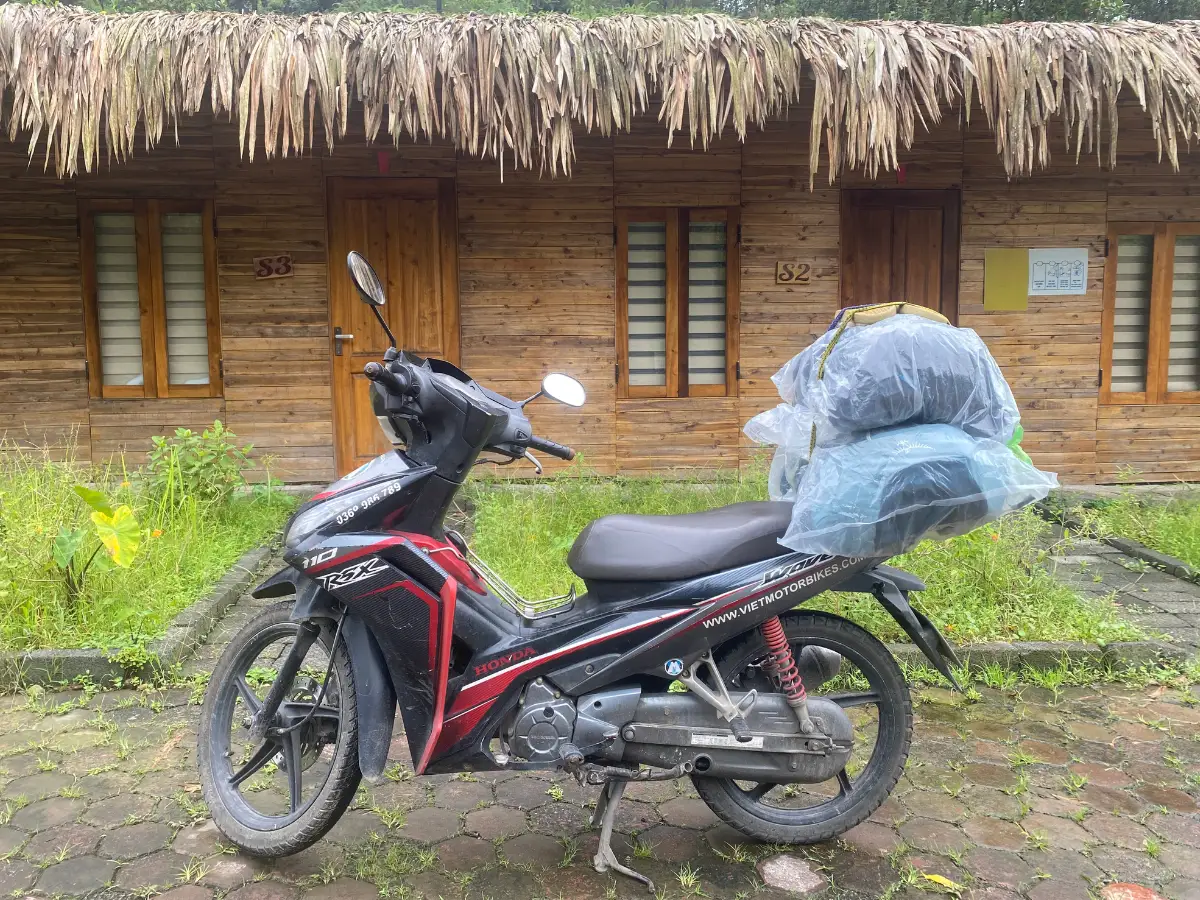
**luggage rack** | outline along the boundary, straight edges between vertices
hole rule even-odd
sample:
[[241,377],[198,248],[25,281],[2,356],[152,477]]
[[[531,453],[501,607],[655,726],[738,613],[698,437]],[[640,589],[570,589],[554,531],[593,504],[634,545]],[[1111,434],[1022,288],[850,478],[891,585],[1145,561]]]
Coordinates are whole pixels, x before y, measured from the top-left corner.
[[548,598],[544,602],[547,606],[541,609],[524,598],[467,545],[466,541],[457,532],[447,531],[446,535],[451,541],[465,556],[472,567],[491,591],[526,621],[535,621],[564,613],[572,609],[577,598],[576,590],[573,583],[566,594]]

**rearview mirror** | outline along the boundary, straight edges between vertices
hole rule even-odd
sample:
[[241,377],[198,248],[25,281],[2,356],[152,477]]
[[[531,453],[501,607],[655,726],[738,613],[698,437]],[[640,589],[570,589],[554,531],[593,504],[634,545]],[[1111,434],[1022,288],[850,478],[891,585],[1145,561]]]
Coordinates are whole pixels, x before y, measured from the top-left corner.
[[363,301],[369,305],[376,307],[383,307],[386,302],[385,292],[379,278],[373,268],[361,254],[356,251],[351,251],[347,257],[347,265],[352,280]]
[[582,384],[573,377],[559,373],[552,373],[545,376],[542,385],[542,392],[548,397],[571,407],[582,407],[586,399],[586,393]]

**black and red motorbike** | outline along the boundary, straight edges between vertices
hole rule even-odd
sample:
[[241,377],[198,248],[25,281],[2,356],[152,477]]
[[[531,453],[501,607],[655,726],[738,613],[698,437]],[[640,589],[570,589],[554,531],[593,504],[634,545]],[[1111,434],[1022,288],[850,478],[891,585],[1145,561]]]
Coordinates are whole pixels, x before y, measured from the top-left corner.
[[204,703],[198,757],[204,797],[221,832],[249,854],[280,857],[308,847],[331,828],[351,801],[361,777],[375,783],[385,775],[398,705],[415,775],[509,769],[566,769],[582,782],[603,786],[594,823],[603,829],[595,865],[649,881],[623,865],[609,846],[616,809],[628,782],[691,777],[698,793],[720,818],[748,836],[777,844],[826,841],[863,821],[887,798],[903,770],[911,738],[911,701],[902,671],[881,641],[843,617],[796,608],[825,590],[870,594],[889,611],[936,668],[953,683],[954,652],[907,596],[924,585],[880,559],[811,556],[778,545],[791,517],[791,503],[751,502],[675,516],[611,515],[589,523],[574,543],[567,561],[587,590],[531,605],[489,568],[445,522],[456,493],[478,460],[535,461],[532,450],[570,461],[572,449],[533,434],[524,407],[538,396],[581,407],[585,390],[575,379],[551,373],[535,396],[519,403],[491,391],[448,362],[401,353],[378,308],[386,302],[380,281],[361,255],[347,258],[352,280],[391,340],[392,350],[365,368],[379,425],[395,446],[303,504],[285,529],[285,568],[254,591],[258,598],[288,598],[263,610],[232,639],[212,675]]

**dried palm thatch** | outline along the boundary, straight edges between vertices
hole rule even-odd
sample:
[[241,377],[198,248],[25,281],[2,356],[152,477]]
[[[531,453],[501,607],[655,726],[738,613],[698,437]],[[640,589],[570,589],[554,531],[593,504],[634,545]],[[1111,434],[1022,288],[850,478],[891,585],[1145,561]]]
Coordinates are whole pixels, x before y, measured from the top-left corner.
[[0,94],[10,138],[27,135],[31,156],[42,140],[60,176],[95,166],[103,134],[110,154],[119,160],[131,153],[139,124],[150,147],[183,115],[199,111],[208,95],[213,111],[237,119],[244,152],[253,157],[261,139],[266,156],[311,148],[318,128],[329,146],[345,134],[350,103],[361,101],[369,140],[384,129],[394,140],[448,138],[460,151],[554,173],[571,171],[576,127],[606,135],[629,128],[633,117],[654,107],[669,136],[684,129],[699,146],[730,128],[740,137],[797,102],[810,78],[815,92],[809,165],[815,173],[824,146],[832,176],[847,166],[873,173],[896,165],[897,150],[952,109],[982,107],[1008,173],[1025,174],[1049,161],[1048,123],[1060,117],[1074,153],[1094,151],[1116,164],[1117,94],[1128,90],[1149,116],[1160,151],[1177,167],[1180,145],[1200,135],[1200,22],[1114,24],[1042,23],[973,27],[901,22],[841,23],[817,19],[742,21],[712,15],[602,18],[337,14],[297,18],[213,13],[101,15],[70,7],[10,5],[0,6]]

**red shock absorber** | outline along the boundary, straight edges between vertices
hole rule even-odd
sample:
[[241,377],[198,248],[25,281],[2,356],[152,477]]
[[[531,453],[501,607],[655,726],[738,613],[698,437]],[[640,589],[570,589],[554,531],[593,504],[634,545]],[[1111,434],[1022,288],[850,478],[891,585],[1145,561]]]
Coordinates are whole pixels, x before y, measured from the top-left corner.
[[763,622],[760,628],[767,646],[769,658],[767,664],[768,671],[779,684],[787,699],[789,704],[795,711],[803,733],[811,733],[813,726],[807,710],[807,697],[805,688],[782,624],[778,615]]

